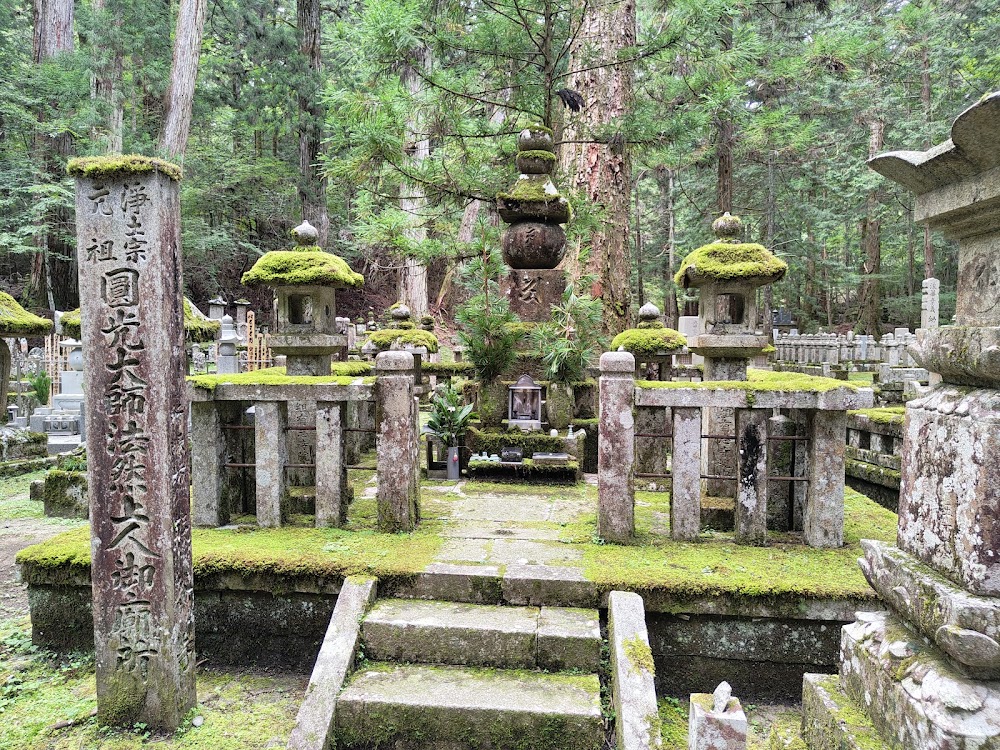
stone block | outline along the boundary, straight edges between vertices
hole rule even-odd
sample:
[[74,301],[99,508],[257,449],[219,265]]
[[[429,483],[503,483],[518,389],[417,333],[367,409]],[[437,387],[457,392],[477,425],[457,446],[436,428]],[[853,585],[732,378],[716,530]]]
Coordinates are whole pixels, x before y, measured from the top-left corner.
[[635,395],[635,360],[632,354],[625,352],[608,352],[601,355],[601,374],[599,386],[600,410],[600,430],[598,446],[598,534],[604,541],[620,543],[628,542],[634,534],[634,490],[635,422],[633,411]]
[[802,707],[802,736],[809,750],[894,750],[892,745],[884,741],[857,705],[842,689],[837,675],[805,674],[803,680]]
[[643,750],[659,747],[661,741],[654,680],[655,668],[649,642],[642,599],[637,593],[612,591],[608,601],[608,621],[611,656],[611,673],[613,698],[616,715],[615,730],[618,750]]
[[513,564],[506,567],[502,580],[503,600],[511,604],[522,605],[576,607],[595,607],[599,599],[597,586],[592,582],[587,580],[579,568],[566,566],[532,565]]
[[976,594],[1000,595],[1000,517],[997,500],[1000,483],[1000,435],[1000,391],[968,389],[945,385],[936,388],[928,396],[908,404],[902,460],[898,542],[900,547]]
[[728,683],[722,682],[713,694],[697,693],[691,695],[690,700],[688,750],[745,750],[747,746],[747,721],[746,716],[738,699],[731,696],[731,690]]
[[871,720],[877,732],[898,747],[925,750],[995,750],[1000,747],[1000,683],[977,682],[960,675],[937,648],[927,643],[893,616],[882,613],[860,613],[858,621],[843,628],[840,677],[843,688]]
[[566,273],[560,269],[512,269],[501,281],[501,291],[510,299],[510,309],[524,322],[547,322],[551,316],[551,306],[561,304],[563,293],[566,287]]
[[572,670],[595,672],[599,670],[601,643],[598,610],[543,606],[539,612],[537,635],[537,667],[551,671]]

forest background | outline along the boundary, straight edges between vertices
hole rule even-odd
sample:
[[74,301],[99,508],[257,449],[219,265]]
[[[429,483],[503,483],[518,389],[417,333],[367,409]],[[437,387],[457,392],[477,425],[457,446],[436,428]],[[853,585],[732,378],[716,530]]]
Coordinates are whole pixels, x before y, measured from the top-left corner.
[[[921,279],[934,275],[942,280],[942,321],[949,321],[954,307],[955,246],[912,222],[912,197],[864,167],[866,159],[881,150],[925,148],[946,138],[953,116],[1000,84],[1000,0],[866,2],[695,0],[303,0],[33,0],[0,0],[0,285],[35,311],[77,308],[72,182],[64,176],[70,156],[121,153],[163,154],[183,163],[182,208],[186,290],[192,300],[248,297],[259,311],[270,307],[270,295],[240,287],[240,277],[262,253],[289,245],[289,229],[305,217],[321,230],[321,243],[366,276],[365,289],[338,296],[339,313],[364,317],[399,300],[448,322],[464,292],[456,279],[464,263],[500,246],[494,195],[515,181],[516,132],[530,123],[554,128],[558,160],[555,181],[575,206],[565,267],[603,301],[605,327],[612,333],[630,324],[643,301],[663,308],[669,326],[690,302],[671,280],[683,255],[711,239],[710,222],[724,210],[743,216],[748,239],[773,248],[791,270],[768,294],[763,309],[786,309],[802,330],[849,330],[878,334],[895,325],[918,326]],[[184,77],[198,82],[186,102]]]

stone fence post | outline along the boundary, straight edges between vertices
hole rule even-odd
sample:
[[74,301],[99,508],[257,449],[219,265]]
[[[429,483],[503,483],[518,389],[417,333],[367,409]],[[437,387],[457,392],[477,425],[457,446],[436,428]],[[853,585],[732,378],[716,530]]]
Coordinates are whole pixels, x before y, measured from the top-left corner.
[[68,171],[76,178],[76,215],[80,299],[86,393],[88,480],[91,491],[91,566],[98,716],[101,723],[125,726],[141,723],[157,729],[173,730],[195,704],[193,583],[187,437],[179,188],[180,168],[161,161],[138,156],[71,160]]
[[629,352],[608,352],[601,355],[599,389],[598,491],[599,495],[598,534],[604,541],[622,543],[629,541],[634,533],[634,469],[635,435],[634,409],[635,393],[635,358]]
[[388,532],[414,531],[419,519],[419,484],[415,481],[418,457],[418,435],[414,422],[414,359],[411,353],[404,351],[390,351],[377,354],[375,365],[376,380],[375,389],[376,413],[377,488],[378,525],[380,530]]

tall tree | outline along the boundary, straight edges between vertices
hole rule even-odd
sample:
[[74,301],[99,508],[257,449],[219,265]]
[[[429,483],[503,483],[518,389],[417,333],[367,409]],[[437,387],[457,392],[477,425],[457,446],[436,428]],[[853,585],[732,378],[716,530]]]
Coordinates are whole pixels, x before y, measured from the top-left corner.
[[[865,202],[865,213],[860,222],[860,237],[863,256],[862,279],[858,302],[858,332],[876,336],[881,336],[882,303],[881,298],[881,266],[882,260],[880,202],[880,196],[877,188],[871,188]],[[870,158],[881,152],[884,146],[886,122],[878,116],[873,114],[867,117],[864,124],[869,128],[869,143],[868,154]]]
[[300,171],[299,192],[303,217],[318,229],[320,246],[327,245],[330,226],[327,199],[327,181],[320,164],[323,146],[323,129],[325,114],[322,98],[321,5],[320,0],[297,0],[297,27],[299,35],[300,52],[307,66],[303,84],[299,91],[299,167]]
[[[404,167],[407,171],[419,173],[431,152],[431,142],[426,130],[427,124],[421,116],[420,101],[425,88],[424,82],[431,68],[431,51],[425,44],[420,43],[411,50],[403,63],[400,76],[401,85],[413,103],[406,120],[404,152]],[[414,247],[426,241],[428,234],[426,224],[427,197],[424,186],[419,180],[404,180],[400,186],[400,208],[407,220],[403,230],[407,243]],[[427,267],[423,260],[409,252],[404,258],[400,274],[400,299],[410,308],[412,315],[419,316],[427,314],[428,306]]]
[[630,150],[625,133],[626,121],[633,109],[634,83],[634,63],[628,56],[636,43],[636,10],[634,0],[596,0],[583,4],[579,31],[571,47],[567,79],[568,89],[583,95],[585,103],[579,112],[570,114],[562,133],[560,164],[567,188],[590,201],[601,214],[599,226],[589,235],[589,249],[578,243],[575,249],[577,257],[569,260],[578,264],[581,271],[596,278],[593,296],[602,298],[604,327],[607,333],[616,334],[629,326],[631,318],[629,223],[632,178]]
[[158,146],[160,151],[168,158],[182,161],[187,144],[190,129],[205,19],[207,0],[180,0],[177,19],[169,85],[165,98],[165,115]]

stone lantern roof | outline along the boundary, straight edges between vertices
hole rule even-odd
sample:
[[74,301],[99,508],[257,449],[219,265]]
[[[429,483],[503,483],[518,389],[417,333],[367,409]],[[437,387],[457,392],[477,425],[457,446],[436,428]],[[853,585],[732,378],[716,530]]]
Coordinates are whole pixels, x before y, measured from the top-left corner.
[[737,283],[748,288],[753,288],[774,283],[782,278],[787,270],[787,264],[762,245],[739,242],[738,237],[743,232],[740,217],[726,213],[713,222],[713,228],[718,240],[698,248],[685,257],[675,277],[675,282],[684,288],[699,287],[712,283],[726,282]]
[[266,252],[242,278],[242,284],[253,287],[262,286],[274,287],[289,286],[325,286],[337,288],[355,288],[363,285],[365,278],[352,270],[345,260],[334,254],[326,251],[315,244],[318,237],[317,230],[306,221],[291,232],[298,245],[288,250]]
[[[190,343],[209,343],[215,341],[220,329],[220,321],[207,318],[186,296],[183,300],[183,321],[186,341]],[[75,310],[62,313],[59,320],[62,335],[78,340],[82,340],[81,312],[79,307]]]
[[53,322],[35,315],[27,311],[10,295],[4,292],[0,292],[0,338],[45,335],[52,331]]

